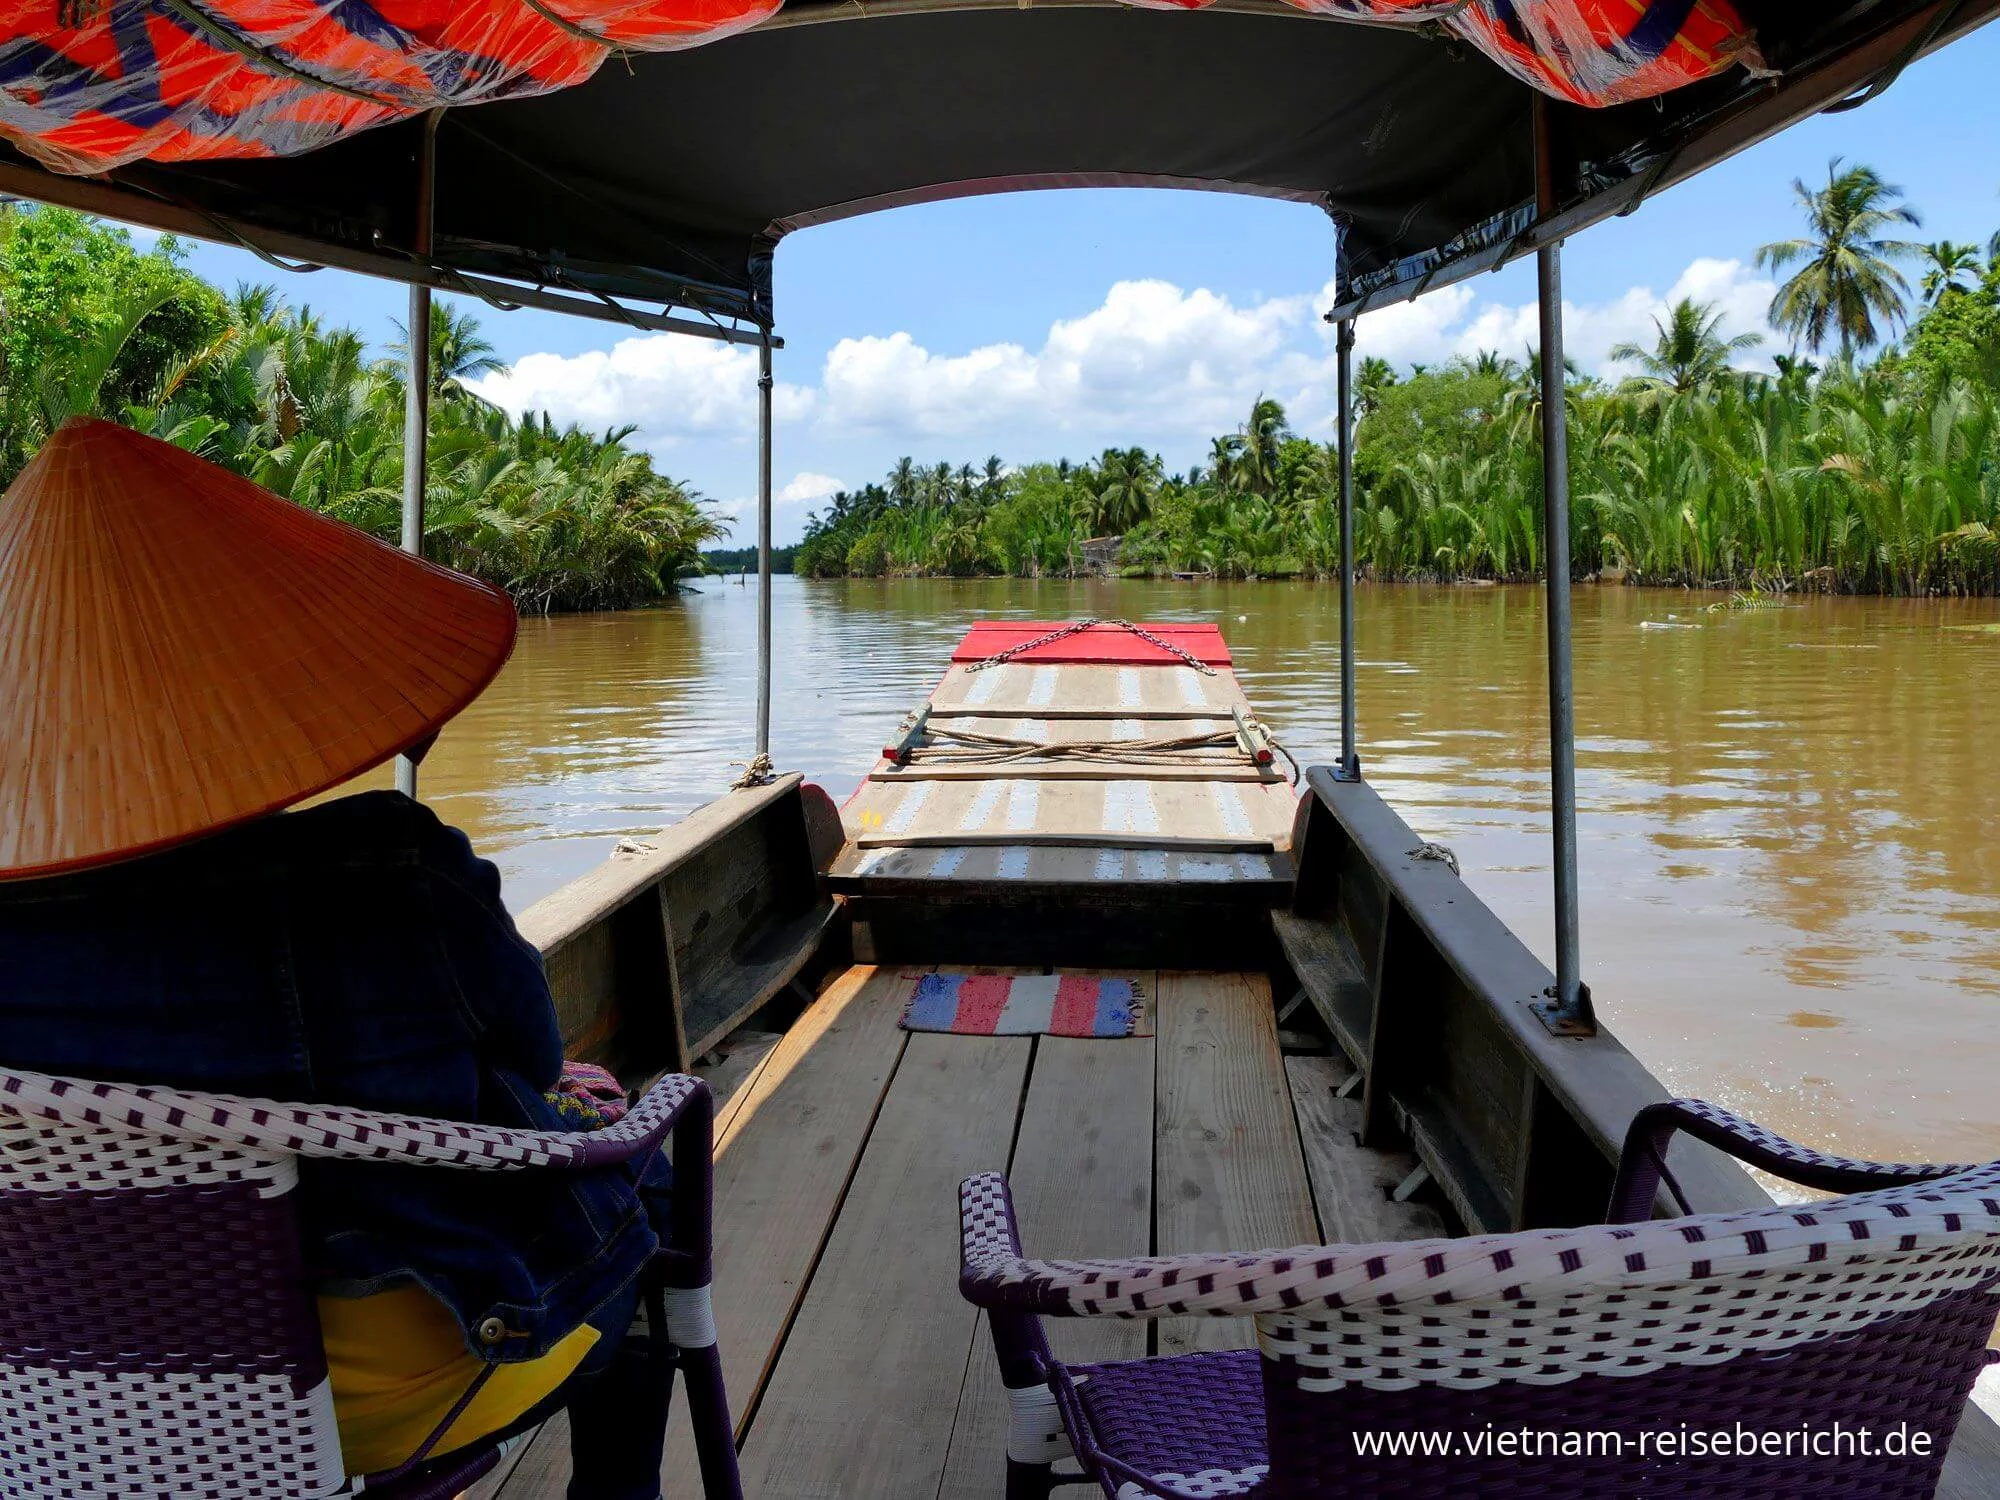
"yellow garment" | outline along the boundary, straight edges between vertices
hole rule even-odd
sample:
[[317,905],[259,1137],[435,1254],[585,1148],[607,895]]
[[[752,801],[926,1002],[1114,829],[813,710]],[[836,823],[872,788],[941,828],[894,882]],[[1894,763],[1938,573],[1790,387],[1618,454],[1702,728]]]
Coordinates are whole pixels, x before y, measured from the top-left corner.
[[[319,1297],[318,1308],[344,1462],[351,1476],[390,1470],[410,1458],[485,1367],[467,1348],[458,1325],[444,1305],[418,1287],[406,1285],[359,1298]],[[538,1359],[500,1365],[432,1450],[434,1456],[460,1448],[509,1424],[555,1390],[578,1366],[598,1339],[598,1330],[584,1324]]]

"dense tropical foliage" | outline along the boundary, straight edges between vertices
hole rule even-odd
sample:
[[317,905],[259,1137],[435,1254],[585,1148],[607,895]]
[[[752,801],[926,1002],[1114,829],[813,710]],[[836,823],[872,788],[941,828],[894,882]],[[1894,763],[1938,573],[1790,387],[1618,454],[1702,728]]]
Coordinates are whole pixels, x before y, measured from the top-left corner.
[[[1805,231],[1759,254],[1780,276],[1769,322],[1788,349],[1767,373],[1739,370],[1764,336],[1728,336],[1717,308],[1685,300],[1657,319],[1651,337],[1612,351],[1631,376],[1616,383],[1567,372],[1575,570],[1650,583],[1920,593],[2000,590],[2000,234],[1985,247],[1897,238],[1920,218],[1874,170],[1832,162],[1824,188],[1796,184]],[[65,210],[0,207],[0,482],[11,478],[65,415],[94,412],[180,444],[300,502],[391,539],[399,530],[403,388],[398,347],[374,360],[359,335],[285,304],[269,285],[222,292],[189,273],[172,238],[141,254],[123,232]],[[1177,474],[1143,447],[1112,448],[1084,463],[899,464],[879,483],[833,496],[789,561],[805,576],[1141,573],[1236,577],[1331,577],[1338,570],[1337,448],[1293,429],[1280,403],[1260,398],[1236,430],[1212,439],[1201,464]],[[493,409],[474,387],[498,362],[474,319],[439,303],[430,329],[433,393],[426,545],[431,556],[506,586],[530,610],[616,607],[661,597],[726,531],[698,495],[657,471],[624,429],[595,434]],[[1529,349],[1404,370],[1364,357],[1356,374],[1356,535],[1359,564],[1376,578],[1518,579],[1541,571],[1539,358]],[[749,566],[742,549],[706,554],[715,569]]]
[[[1890,237],[1918,218],[1871,169],[1833,163],[1823,190],[1797,184],[1807,233],[1765,249],[1763,262],[1791,275],[1778,286],[1770,321],[1793,345],[1769,374],[1735,369],[1762,336],[1725,337],[1717,309],[1685,300],[1656,323],[1654,340],[1613,351],[1637,373],[1616,384],[1569,374],[1574,569],[1655,584],[1886,592],[1993,592],[2000,587],[2000,246],[1918,245]],[[839,495],[814,519],[794,566],[805,575],[1068,573],[1096,569],[1223,576],[1330,576],[1338,573],[1337,449],[1293,432],[1279,404],[1260,399],[1238,430],[1213,440],[1204,466],[1176,475],[1143,449],[1112,449],[1086,464],[921,468],[904,459],[882,483]],[[1377,578],[1523,579],[1542,570],[1538,360],[1531,350],[1520,361],[1497,352],[1400,374],[1377,358],[1357,370],[1356,541],[1359,566]],[[1911,288],[1898,263],[1920,259],[1921,300],[1912,311]],[[1871,365],[1858,358],[1901,329],[1906,335]]]
[[[124,232],[62,209],[0,209],[0,482],[10,481],[54,427],[73,413],[108,417],[183,446],[298,502],[394,540],[400,529],[404,392],[401,358],[371,360],[361,336],[285,304],[271,286],[243,286],[227,295],[187,271],[171,237],[141,254]],[[467,382],[499,366],[476,321],[440,302],[433,306],[426,550],[432,558],[502,585],[530,610],[618,607],[661,597],[724,529],[694,493],[659,472],[622,430],[593,434],[537,416],[515,419],[480,400]]]

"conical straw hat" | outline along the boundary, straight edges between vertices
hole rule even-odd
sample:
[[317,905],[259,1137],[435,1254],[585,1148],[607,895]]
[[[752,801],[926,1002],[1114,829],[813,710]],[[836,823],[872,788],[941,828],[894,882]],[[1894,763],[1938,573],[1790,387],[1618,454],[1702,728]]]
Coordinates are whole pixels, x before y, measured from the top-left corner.
[[0,879],[52,874],[142,854],[282,808],[378,764],[433,732],[482,692],[512,651],[517,615],[503,592],[402,553],[351,527],[310,512],[173,446],[106,422],[72,418],[55,433],[0,500]]

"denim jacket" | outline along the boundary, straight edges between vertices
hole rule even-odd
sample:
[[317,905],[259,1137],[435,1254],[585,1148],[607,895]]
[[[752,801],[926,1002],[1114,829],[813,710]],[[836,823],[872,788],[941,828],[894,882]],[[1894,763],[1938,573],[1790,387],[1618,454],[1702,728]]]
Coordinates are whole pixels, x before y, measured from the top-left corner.
[[[501,900],[499,872],[429,810],[400,794],[374,791],[263,819],[176,849],[86,873],[0,884],[0,1063],[28,1070],[540,1129],[573,1129],[544,1096],[560,1075],[563,1047],[539,953],[519,935]],[[322,1292],[349,1296],[412,1281],[442,1299],[467,1333],[468,1348],[495,1362],[535,1358],[629,1284],[659,1244],[654,1227],[667,1225],[668,1167],[660,1157],[644,1168],[494,1173],[421,1166],[302,1162],[308,1261]]]

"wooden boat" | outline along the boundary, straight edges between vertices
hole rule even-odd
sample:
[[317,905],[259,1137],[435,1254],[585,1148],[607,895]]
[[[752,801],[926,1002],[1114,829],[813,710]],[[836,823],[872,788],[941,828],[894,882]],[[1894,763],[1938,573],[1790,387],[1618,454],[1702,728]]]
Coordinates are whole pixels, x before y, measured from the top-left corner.
[[[717,1321],[753,1495],[892,1497],[991,1494],[999,1441],[998,1381],[956,1288],[955,1183],[979,1168],[1008,1168],[1029,1237],[1043,1253],[1272,1246],[1297,1240],[1574,1224],[1600,1214],[1625,1124],[1663,1089],[1591,1014],[1578,937],[1561,245],[1569,238],[1802,119],[1868,102],[1919,58],[2000,14],[2000,0],[1874,0],[1845,6],[1766,5],[1711,61],[1757,64],[1615,109],[1582,108],[1554,67],[1582,56],[1560,33],[1532,57],[1488,35],[1507,66],[1469,68],[1430,23],[1487,26],[1463,7],[1235,0],[1185,14],[987,0],[916,0],[871,7],[798,0],[729,42],[646,55],[534,6],[594,63],[559,100],[494,86],[488,70],[432,69],[470,89],[385,102],[301,70],[281,40],[227,45],[247,66],[401,119],[345,142],[236,165],[210,156],[269,147],[189,94],[194,137],[155,110],[139,136],[74,135],[76,18],[56,9],[24,25],[45,56],[48,88],[23,90],[0,171],[7,192],[410,283],[409,328],[430,323],[430,287],[757,348],[761,615],[756,755],[770,749],[774,245],[792,231],[893,204],[1026,187],[1176,183],[1317,204],[1339,227],[1334,303],[1341,546],[1341,758],[1283,788],[1215,743],[1177,746],[1163,764],[1135,758],[1155,706],[1218,723],[1234,699],[1174,702],[1154,692],[1185,664],[1076,662],[958,662],[845,812],[797,775],[736,791],[528,911],[521,925],[542,946],[572,1047],[635,1080],[692,1066],[728,1093],[717,1144]],[[1532,254],[1538,259],[1542,503],[1547,595],[1556,972],[1544,967],[1363,780],[1355,741],[1353,355],[1358,317]],[[907,975],[934,966],[1132,974],[1150,995],[1150,1031],[1119,1042],[906,1033],[897,1025]],[[2000,1495],[2000,1439],[1969,1409],[1938,1494]],[[1716,1211],[1766,1201],[1745,1173],[1679,1147],[1672,1154],[1690,1207]],[[564,1446],[547,1430],[481,1488],[525,1497],[559,1492]],[[427,439],[421,398],[404,429],[404,545],[423,550]],[[1140,1324],[1060,1326],[1057,1354],[1130,1354],[1149,1346]],[[1165,1349],[1244,1331],[1159,1323]],[[1197,95],[1227,102],[1188,130],[1176,102]],[[412,343],[408,388],[429,385],[427,345]],[[1138,703],[1123,703],[1121,671],[1144,665]],[[1620,49],[1641,73],[1664,37]],[[720,35],[744,17],[713,13],[691,27]],[[1250,717],[1229,713],[1259,768]],[[444,106],[480,96],[476,124]]]
[[[1077,1256],[1387,1240],[1598,1221],[1630,1118],[1666,1091],[1610,1033],[1555,1035],[1532,1010],[1554,977],[1368,784],[1312,766],[1295,786],[1259,753],[1268,747],[1214,632],[1148,631],[1197,661],[1108,627],[1021,649],[1044,629],[974,630],[844,809],[797,774],[733,792],[536,905],[520,925],[544,949],[571,1045],[634,1078],[681,1067],[707,1074],[723,1098],[716,1139],[716,1324],[737,1418],[747,1494],[790,1497],[981,1497],[997,1495],[1008,1409],[978,1315],[958,1295],[957,1183],[979,1170],[1009,1171],[1027,1239],[1045,1254]],[[996,973],[1128,973],[1148,998],[1137,1034],[1121,1040],[910,1033],[899,1025],[914,974],[937,968]],[[1059,1357],[1101,1359],[1250,1344],[1247,1320],[1056,1324]],[[1769,1201],[1747,1174],[1710,1152],[1675,1149],[1672,1163],[1693,1209],[1711,1212]],[[475,1492],[523,1500],[562,1493],[568,1449],[548,1428]],[[2000,1458],[1994,1424],[1968,1407],[1939,1496],[1991,1496]],[[1148,758],[1129,749],[1211,723],[1230,734]],[[1155,820],[1107,811],[1106,788],[1141,786]],[[1214,796],[1243,795],[1246,827],[1217,832]],[[692,1473],[692,1445],[678,1413],[668,1472]]]

